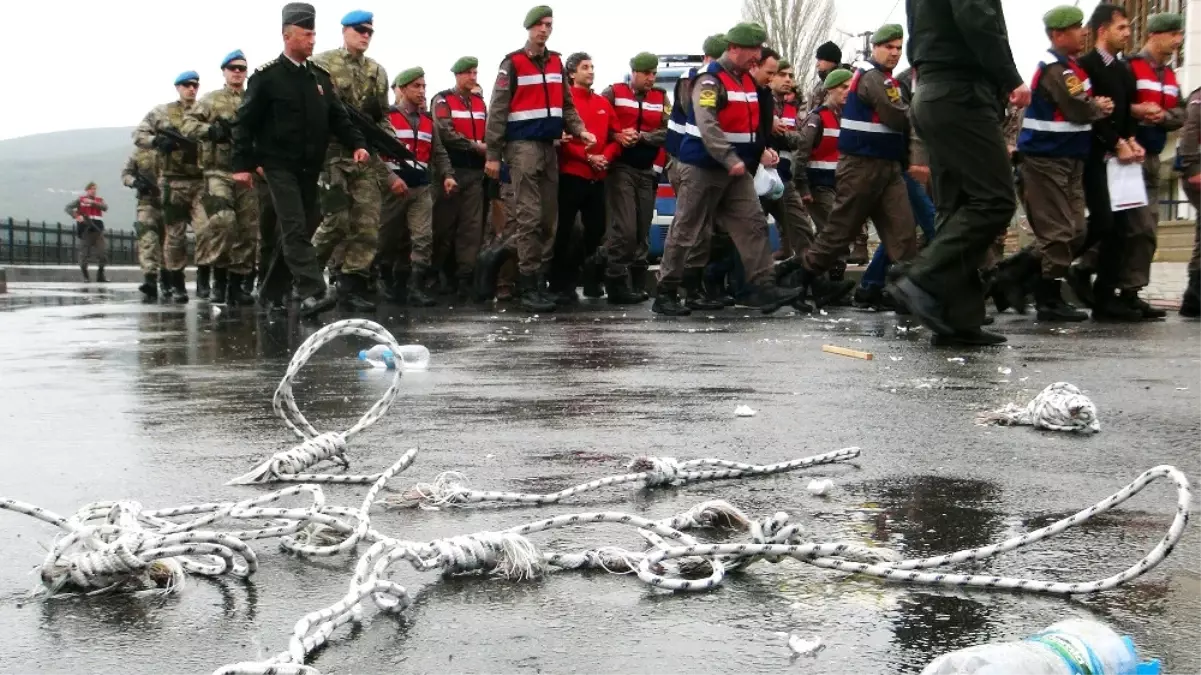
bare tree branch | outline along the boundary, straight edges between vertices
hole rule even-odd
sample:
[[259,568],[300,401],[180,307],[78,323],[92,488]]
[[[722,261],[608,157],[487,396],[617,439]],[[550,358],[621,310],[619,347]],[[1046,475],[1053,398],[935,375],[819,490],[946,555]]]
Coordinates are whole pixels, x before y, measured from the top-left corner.
[[807,82],[814,79],[815,71],[813,55],[819,45],[829,39],[836,17],[833,0],[744,0],[742,13],[744,20],[759,23],[767,30],[768,44],[794,65],[794,73],[798,82]]

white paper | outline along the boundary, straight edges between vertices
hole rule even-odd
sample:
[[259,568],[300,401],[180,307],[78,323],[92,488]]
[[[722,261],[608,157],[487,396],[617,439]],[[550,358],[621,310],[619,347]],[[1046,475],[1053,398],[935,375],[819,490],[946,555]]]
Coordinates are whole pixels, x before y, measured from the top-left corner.
[[1108,186],[1112,211],[1121,211],[1146,206],[1148,202],[1142,167],[1139,163],[1122,164],[1115,158],[1109,158],[1107,162],[1107,172]]

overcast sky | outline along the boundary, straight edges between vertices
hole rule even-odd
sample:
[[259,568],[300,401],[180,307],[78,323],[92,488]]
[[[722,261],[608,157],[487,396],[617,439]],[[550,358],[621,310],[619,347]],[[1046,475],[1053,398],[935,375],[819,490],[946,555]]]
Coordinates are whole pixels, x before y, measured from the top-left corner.
[[[267,0],[207,0],[200,4],[139,0],[106,3],[41,0],[37,2],[6,2],[0,37],[5,63],[28,65],[6,69],[4,87],[20,105],[5,105],[0,139],[74,128],[134,126],[152,106],[177,98],[172,83],[178,73],[192,68],[201,74],[201,92],[221,87],[220,59],[232,49],[244,49],[252,68],[280,53],[280,10],[284,3]],[[413,65],[425,67],[429,95],[454,84],[448,67],[460,56],[470,54],[480,58],[480,81],[488,92],[502,56],[524,44],[522,19],[534,0],[446,0],[423,2],[318,0],[317,7],[318,52],[341,45],[340,17],[354,8],[374,11],[377,32],[368,54],[383,63],[390,77]],[[741,0],[668,1],[640,0],[552,0],[556,28],[549,45],[564,54],[581,49],[594,56],[598,87],[621,79],[630,57],[641,50],[662,53],[696,52],[705,36],[727,29],[739,20]],[[1020,72],[1031,73],[1046,43],[1040,16],[1052,3],[1039,0],[1003,0],[1011,39]],[[838,28],[852,33],[873,29],[886,22],[905,23],[904,0],[836,0]],[[856,42],[834,35],[850,53]],[[1080,5],[1088,12],[1097,0],[1081,0]]]

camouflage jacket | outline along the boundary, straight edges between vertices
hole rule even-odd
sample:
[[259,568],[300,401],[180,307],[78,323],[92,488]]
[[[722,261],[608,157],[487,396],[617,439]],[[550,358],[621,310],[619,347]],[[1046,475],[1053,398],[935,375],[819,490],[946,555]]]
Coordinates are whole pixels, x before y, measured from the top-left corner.
[[1016,106],[1008,103],[1002,129],[1007,148],[1011,154],[1016,151],[1018,139],[1022,126],[1025,108]]
[[[135,180],[137,176],[143,177],[153,185],[157,185],[158,181],[160,163],[158,153],[138,148],[134,151],[127,160],[121,174],[123,186],[136,189]],[[137,196],[137,206],[149,206],[160,207],[160,201],[157,194],[148,194],[138,189]]]
[[[365,56],[353,56],[343,47],[315,55],[312,59],[316,64],[328,72],[337,94],[346,106],[352,107],[364,113],[392,136],[396,134],[387,116],[389,83],[385,69],[377,61]],[[353,153],[336,141],[331,141],[327,155],[327,162],[339,159],[349,159]]]
[[228,127],[232,127],[235,116],[244,96],[244,90],[235,90],[227,85],[221,89],[207,93],[187,112],[180,130],[184,135],[198,142],[200,148],[199,157],[199,164],[202,170],[232,173],[232,134],[225,140],[215,144],[208,136],[210,127],[221,119]]
[[[180,132],[187,109],[181,101],[173,102],[156,106],[143,119],[134,132],[134,143],[138,148],[153,150],[152,144],[156,131],[163,128],[173,128]],[[197,150],[193,148],[179,148],[162,156],[161,173],[163,178],[198,178],[203,175],[198,163],[199,158]]]

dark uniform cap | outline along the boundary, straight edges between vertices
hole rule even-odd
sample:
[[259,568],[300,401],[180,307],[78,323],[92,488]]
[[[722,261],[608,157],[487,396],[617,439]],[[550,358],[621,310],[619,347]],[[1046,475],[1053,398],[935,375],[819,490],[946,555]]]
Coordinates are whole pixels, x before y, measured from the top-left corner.
[[393,87],[404,87],[416,80],[425,76],[425,73],[422,67],[413,67],[400,72],[393,81]]
[[838,45],[831,41],[827,41],[818,47],[815,54],[815,59],[837,63],[841,62],[842,56],[842,51]]
[[475,57],[469,56],[465,56],[460,58],[452,65],[451,72],[456,75],[478,67],[478,59]]
[[715,59],[721,57],[727,49],[728,41],[725,34],[719,33],[706,38],[703,44],[703,52],[705,56]]
[[853,74],[850,70],[839,68],[833,70],[828,74],[823,82],[823,86],[827,89],[831,89],[837,87],[853,78]]
[[1148,34],[1177,32],[1183,30],[1183,19],[1180,14],[1170,13],[1159,13],[1148,16],[1146,25]]
[[738,24],[726,32],[726,39],[730,45],[745,47],[757,47],[762,45],[766,41],[767,37],[766,31],[763,27],[756,23],[750,22],[744,22]]
[[899,39],[903,39],[904,32],[902,27],[898,24],[885,24],[878,29],[871,37],[871,41],[873,45],[877,45]]
[[1047,29],[1056,30],[1063,30],[1074,26],[1083,24],[1084,20],[1084,15],[1082,10],[1075,6],[1061,5],[1053,8],[1045,13],[1043,17],[1044,24]]
[[312,4],[296,2],[285,4],[282,13],[283,26],[294,25],[304,29],[311,30],[315,30],[315,9]]
[[523,26],[528,30],[543,19],[549,17],[553,17],[553,11],[551,7],[545,5],[541,5],[533,8],[526,14]]
[[633,72],[647,72],[656,71],[658,66],[658,57],[652,53],[646,52],[641,52],[629,60],[630,67]]

